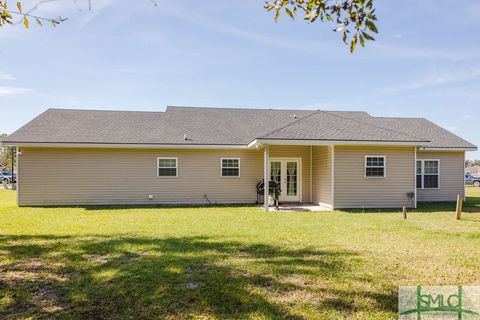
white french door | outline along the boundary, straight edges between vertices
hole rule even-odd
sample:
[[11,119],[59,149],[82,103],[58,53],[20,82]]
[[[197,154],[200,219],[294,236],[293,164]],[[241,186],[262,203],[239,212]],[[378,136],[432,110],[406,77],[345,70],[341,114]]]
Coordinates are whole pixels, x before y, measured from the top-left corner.
[[300,202],[300,159],[278,159],[272,158],[270,162],[270,170],[271,180],[275,181],[278,183],[280,183],[281,189],[279,200],[283,202]]

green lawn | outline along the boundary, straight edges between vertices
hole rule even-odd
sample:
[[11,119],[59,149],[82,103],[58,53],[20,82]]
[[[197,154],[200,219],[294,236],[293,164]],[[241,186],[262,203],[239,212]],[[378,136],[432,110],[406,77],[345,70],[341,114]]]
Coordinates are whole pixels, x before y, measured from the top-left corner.
[[16,208],[12,191],[0,190],[0,318],[131,319],[237,318],[242,319],[334,319],[338,318],[375,319],[396,318],[398,285],[423,285],[480,284],[480,189],[468,188],[470,195],[462,222],[454,219],[454,205],[422,206],[405,221],[399,212],[378,213],[317,212],[265,213],[255,207],[165,208]]

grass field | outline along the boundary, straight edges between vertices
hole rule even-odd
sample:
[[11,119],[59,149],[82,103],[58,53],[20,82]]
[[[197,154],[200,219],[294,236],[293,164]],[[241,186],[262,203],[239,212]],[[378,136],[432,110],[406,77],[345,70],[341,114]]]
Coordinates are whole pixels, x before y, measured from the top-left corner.
[[405,221],[399,212],[354,213],[350,212],[298,212],[266,213],[255,207],[165,208],[16,208],[12,191],[0,190],[0,318],[127,319],[182,319],[186,318],[291,319],[396,319],[397,294],[399,285],[431,285],[480,284],[480,189],[468,188],[469,195],[462,221],[454,220],[454,205],[423,205]]

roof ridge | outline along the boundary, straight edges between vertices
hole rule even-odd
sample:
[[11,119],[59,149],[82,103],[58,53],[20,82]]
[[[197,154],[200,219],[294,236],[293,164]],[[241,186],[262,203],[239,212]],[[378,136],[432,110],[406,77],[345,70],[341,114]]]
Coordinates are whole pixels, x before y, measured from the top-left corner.
[[312,113],[307,115],[292,122],[288,124],[276,129],[271,131],[272,132],[266,132],[268,133],[264,134],[264,137],[267,137],[272,134],[276,132],[286,128],[294,124],[299,122],[300,121],[305,119],[319,112],[319,110],[313,110],[313,112]]
[[167,110],[161,111],[152,111],[132,110],[117,110],[119,109],[114,110],[104,109],[91,109],[71,108],[46,108],[48,109],[43,112],[46,112],[50,110],[59,110],[76,111],[95,112],[116,112],[135,113],[165,113],[166,111]]
[[380,116],[376,116],[374,117],[370,117],[373,118],[390,119],[411,119],[422,120],[426,120],[426,118],[422,117],[394,117]]
[[[424,142],[430,142],[430,140],[426,140],[425,138],[422,138],[408,134],[401,132],[388,128],[383,127],[368,123],[363,122],[356,119],[347,118],[336,114],[332,114],[331,112],[325,111],[320,111],[326,113],[327,113],[340,118],[353,121],[366,125],[380,129],[389,131],[394,133],[403,135],[411,138],[420,139],[419,141]],[[371,118],[376,118],[374,117],[373,117]]]
[[172,108],[185,109],[207,109],[220,110],[246,110],[267,111],[280,111],[301,112],[312,112],[317,110],[309,109],[290,109],[268,108],[249,108],[235,107],[231,107],[199,106],[177,106],[167,105],[166,109]]
[[452,135],[461,140],[467,144],[475,146],[476,145],[474,145],[468,141],[464,139],[456,134],[431,121],[425,118],[423,119],[428,122],[432,125],[445,131]]
[[[184,106],[166,105],[166,109],[170,108],[189,109],[208,109],[219,110],[217,109],[224,110],[244,110],[267,111],[280,111],[301,112],[312,112],[319,111],[319,109],[298,109],[266,108],[259,108],[227,107],[204,106]],[[327,112],[350,113],[364,113],[372,117],[367,111],[353,110],[330,110]]]

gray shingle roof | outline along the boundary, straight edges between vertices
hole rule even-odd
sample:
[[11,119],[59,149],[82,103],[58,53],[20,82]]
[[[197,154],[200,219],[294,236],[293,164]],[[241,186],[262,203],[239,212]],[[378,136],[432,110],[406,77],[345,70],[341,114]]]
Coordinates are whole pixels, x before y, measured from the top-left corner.
[[313,140],[329,140],[352,141],[380,141],[403,142],[428,142],[428,140],[397,131],[377,126],[367,120],[368,118],[356,118],[349,115],[336,114],[332,112],[318,111],[300,119],[296,122],[282,128],[276,130],[260,138],[272,139]]
[[475,146],[425,119],[385,118],[372,117],[367,113],[361,112],[297,110],[247,109],[215,108],[182,107],[168,107],[165,112],[101,111],[91,110],[49,109],[16,131],[7,138],[7,143],[74,143],[97,144],[180,144],[189,145],[193,144],[222,145],[247,145],[255,139],[354,141],[410,142],[435,147],[454,147],[471,148]]
[[430,141],[427,146],[433,148],[476,148],[476,146],[447,130],[424,118],[396,118],[374,117],[365,120],[377,126],[388,128],[401,132],[410,134],[416,136],[422,137]]

